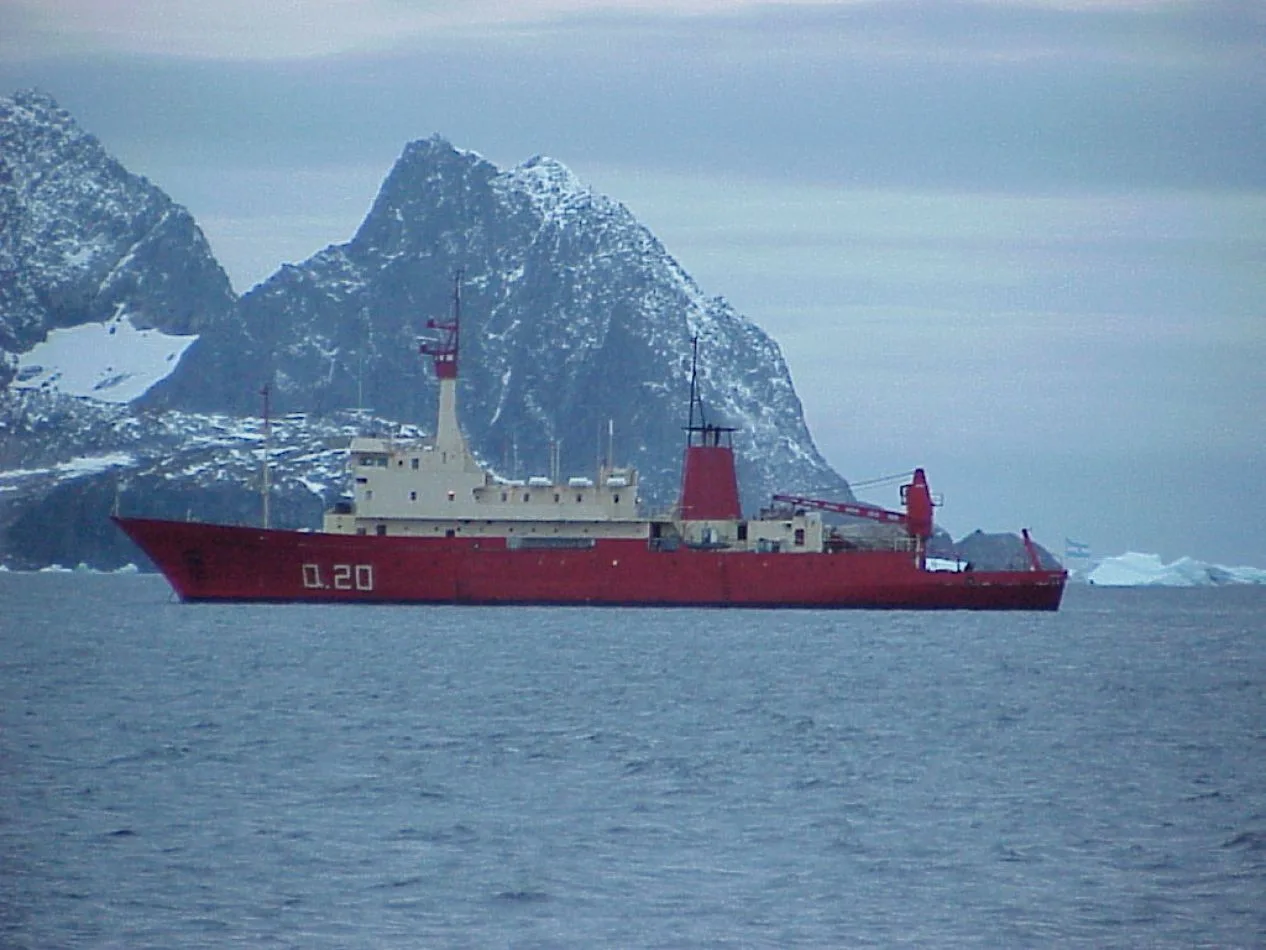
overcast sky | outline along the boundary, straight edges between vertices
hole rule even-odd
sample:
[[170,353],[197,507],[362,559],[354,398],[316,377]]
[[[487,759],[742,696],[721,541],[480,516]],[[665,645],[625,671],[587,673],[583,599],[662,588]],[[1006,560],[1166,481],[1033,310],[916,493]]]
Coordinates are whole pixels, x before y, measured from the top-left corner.
[[1266,567],[1266,157],[1266,2],[1044,0],[785,2],[521,0],[515,3],[308,0],[0,0],[0,92],[37,85],[52,94],[118,157],[192,210],[239,290],[353,233],[405,142],[437,133],[506,167],[540,152],[565,162],[588,184],[626,203],[708,293],[723,296],[781,343],[819,448],[852,481],[924,465],[945,503],[937,518],[953,534],[1029,527],[1058,555],[1067,535],[1104,555],[1133,550]]

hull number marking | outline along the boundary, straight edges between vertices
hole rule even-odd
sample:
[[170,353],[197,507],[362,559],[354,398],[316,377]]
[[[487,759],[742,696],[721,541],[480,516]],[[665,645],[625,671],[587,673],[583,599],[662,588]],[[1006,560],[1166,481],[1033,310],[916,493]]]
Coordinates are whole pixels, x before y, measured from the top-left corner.
[[373,591],[374,585],[373,566],[369,564],[335,564],[331,566],[332,582],[327,582],[322,576],[321,565],[306,562],[302,567],[303,588],[313,590],[333,589],[342,590]]

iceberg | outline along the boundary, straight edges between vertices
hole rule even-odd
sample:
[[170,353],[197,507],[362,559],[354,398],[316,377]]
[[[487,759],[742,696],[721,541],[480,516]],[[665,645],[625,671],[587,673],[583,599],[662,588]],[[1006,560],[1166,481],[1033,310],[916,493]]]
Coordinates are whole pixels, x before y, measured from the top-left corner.
[[1167,564],[1156,554],[1129,552],[1118,556],[1102,559],[1086,576],[1087,583],[1098,586],[1135,587],[1204,587],[1237,584],[1266,584],[1266,570],[1246,566],[1231,567],[1203,562],[1185,556]]

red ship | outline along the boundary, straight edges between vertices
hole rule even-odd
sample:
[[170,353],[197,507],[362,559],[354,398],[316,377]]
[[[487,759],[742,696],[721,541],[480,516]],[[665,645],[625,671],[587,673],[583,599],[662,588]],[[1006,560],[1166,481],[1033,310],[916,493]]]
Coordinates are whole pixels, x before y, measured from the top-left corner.
[[[452,320],[428,324],[441,335],[420,349],[431,358],[440,384],[435,436],[418,441],[356,436],[348,449],[354,496],[327,511],[320,532],[114,516],[114,520],[155,563],[183,601],[332,602],[812,608],[1057,610],[1067,572],[1042,567],[1036,547],[1023,531],[1029,566],[1020,570],[980,570],[927,556],[935,506],[922,468],[902,488],[904,511],[778,494],[770,507],[753,518],[741,513],[730,428],[706,423],[693,380],[679,500],[672,512],[653,517],[641,513],[636,469],[603,464],[594,477],[505,479],[484,468],[472,454],[458,426],[456,402],[460,298],[455,290]],[[843,524],[829,524],[823,513],[846,516]]]

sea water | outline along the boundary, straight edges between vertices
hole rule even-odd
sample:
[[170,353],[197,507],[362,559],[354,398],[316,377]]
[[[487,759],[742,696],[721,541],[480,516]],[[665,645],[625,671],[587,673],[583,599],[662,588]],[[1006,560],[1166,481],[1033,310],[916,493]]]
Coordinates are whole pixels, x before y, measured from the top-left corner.
[[1070,590],[1059,614],[179,605],[156,576],[0,575],[0,945],[8,947],[1003,947],[1249,947],[1266,945],[1266,590]]

